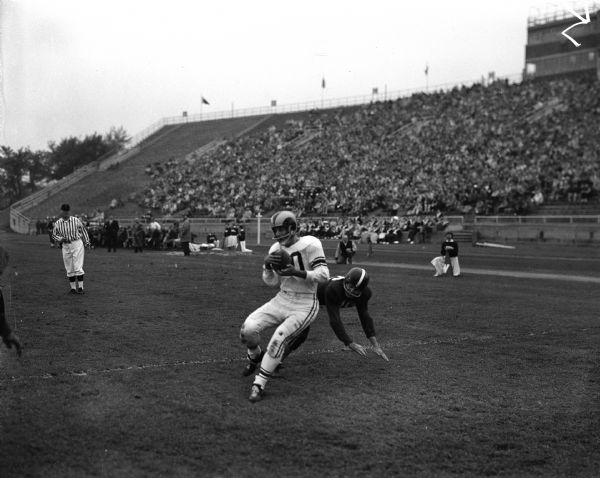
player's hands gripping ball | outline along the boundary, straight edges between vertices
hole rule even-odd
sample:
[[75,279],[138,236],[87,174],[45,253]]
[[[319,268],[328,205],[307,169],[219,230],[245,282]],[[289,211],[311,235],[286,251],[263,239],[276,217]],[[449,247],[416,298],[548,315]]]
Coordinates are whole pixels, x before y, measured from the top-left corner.
[[266,256],[264,261],[266,268],[274,270],[277,272],[282,271],[280,270],[285,269],[293,263],[291,257],[287,251],[281,249]]

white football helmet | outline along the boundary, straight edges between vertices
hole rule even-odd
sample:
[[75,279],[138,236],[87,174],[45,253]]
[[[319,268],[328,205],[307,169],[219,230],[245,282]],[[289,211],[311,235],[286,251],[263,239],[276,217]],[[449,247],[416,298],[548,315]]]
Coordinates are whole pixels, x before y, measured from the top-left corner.
[[281,243],[287,242],[292,237],[295,235],[297,228],[297,223],[296,216],[290,211],[285,210],[275,213],[271,218],[271,228],[274,235],[274,239]]

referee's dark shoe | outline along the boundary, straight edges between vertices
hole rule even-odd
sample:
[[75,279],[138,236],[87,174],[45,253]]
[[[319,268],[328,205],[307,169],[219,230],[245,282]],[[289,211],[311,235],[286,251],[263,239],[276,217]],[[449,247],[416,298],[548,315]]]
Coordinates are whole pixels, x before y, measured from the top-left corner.
[[78,288],[77,290],[77,294],[83,295],[85,293],[83,288]]

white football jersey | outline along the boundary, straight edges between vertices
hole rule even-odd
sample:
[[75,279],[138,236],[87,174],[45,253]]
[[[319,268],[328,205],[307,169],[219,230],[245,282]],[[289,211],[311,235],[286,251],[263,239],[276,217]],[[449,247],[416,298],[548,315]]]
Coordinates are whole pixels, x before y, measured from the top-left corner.
[[[307,275],[306,279],[292,276],[278,276],[281,290],[285,292],[315,294],[318,283],[328,280],[329,276],[329,271],[322,245],[319,239],[313,236],[301,236],[297,242],[288,247],[283,247],[277,242],[273,244],[269,250],[269,254],[277,251],[281,248],[288,252],[291,258],[293,266],[299,270],[307,271]],[[277,275],[272,271],[264,271],[270,275]],[[266,283],[270,284],[273,282],[264,278]]]

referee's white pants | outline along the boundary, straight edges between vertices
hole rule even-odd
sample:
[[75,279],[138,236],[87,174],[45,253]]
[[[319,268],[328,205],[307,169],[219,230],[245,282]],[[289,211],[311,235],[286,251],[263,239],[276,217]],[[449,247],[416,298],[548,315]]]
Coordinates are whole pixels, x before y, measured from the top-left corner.
[[84,248],[82,240],[79,239],[71,242],[62,244],[62,255],[67,277],[74,277],[84,275],[83,265],[84,261]]

